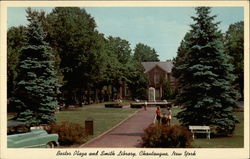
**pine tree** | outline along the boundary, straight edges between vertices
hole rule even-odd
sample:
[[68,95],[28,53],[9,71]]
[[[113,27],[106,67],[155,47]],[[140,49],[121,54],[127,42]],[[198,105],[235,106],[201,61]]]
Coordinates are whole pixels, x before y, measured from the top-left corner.
[[215,135],[229,135],[234,131],[236,119],[232,114],[232,110],[236,105],[237,93],[230,84],[235,78],[233,74],[231,73],[233,68],[229,61],[229,56],[223,52],[223,45],[221,39],[221,34],[218,28],[218,23],[213,22],[216,16],[210,16],[211,8],[207,7],[195,7],[197,17],[192,17],[196,24],[191,25],[191,31],[186,43],[184,54],[180,63],[175,64],[175,69],[178,74],[176,78],[177,78],[181,90],[175,101],[183,106],[181,112],[177,114],[177,117],[184,126],[193,125],[207,125],[211,127]]
[[180,69],[177,70],[176,68],[184,63],[185,63],[185,60],[187,59],[184,58],[188,49],[189,40],[190,36],[191,36],[189,32],[184,36],[184,38],[181,42],[179,48],[178,46],[177,55],[173,60],[173,64],[174,66],[172,70],[172,73],[174,77],[179,78],[182,73],[181,74]]
[[16,89],[15,94],[15,102],[19,109],[17,116],[17,120],[24,121],[32,125],[47,124],[55,121],[55,111],[57,104],[57,100],[58,86],[56,77],[56,73],[53,66],[53,57],[50,51],[50,47],[48,45],[44,40],[45,34],[42,27],[40,22],[37,17],[37,11],[32,11],[29,7],[26,11],[28,15],[27,16],[29,23],[26,34],[26,41],[27,41],[20,51],[20,62],[18,66],[18,72]]
[[244,23],[245,22],[241,21],[230,25],[228,30],[225,35],[224,40],[224,44],[226,52],[226,53],[232,57],[230,60],[230,61],[234,67],[234,71],[233,72],[236,76],[234,83],[239,91],[241,95],[241,99],[245,98],[244,97],[244,59],[243,61],[244,53]]

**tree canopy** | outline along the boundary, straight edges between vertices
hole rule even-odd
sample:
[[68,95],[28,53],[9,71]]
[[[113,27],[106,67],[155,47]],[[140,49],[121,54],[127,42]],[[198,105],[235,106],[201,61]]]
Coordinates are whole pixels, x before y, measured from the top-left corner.
[[158,59],[159,56],[155,50],[156,49],[151,48],[151,47],[141,43],[137,43],[139,44],[136,44],[134,51],[134,56],[135,60],[137,60],[139,62],[157,61],[159,61],[159,57]]
[[58,83],[55,75],[56,73],[53,66],[53,54],[51,54],[49,45],[45,41],[45,33],[43,30],[41,23],[38,19],[36,11],[32,11],[29,7],[27,10],[27,18],[29,22],[27,29],[25,33],[25,42],[21,49],[19,63],[17,67],[18,74],[16,87],[15,94],[15,102],[19,110],[17,116],[17,120],[23,121],[33,125],[47,124],[55,121],[55,110],[57,106]]
[[7,36],[7,76],[8,81],[7,85],[8,91],[7,89],[8,94],[8,98],[11,98],[13,95],[15,89],[17,73],[16,68],[19,61],[20,50],[21,48],[24,44],[26,39],[25,40],[24,36],[26,29],[24,26],[20,26],[18,27],[12,27],[8,29]]
[[233,73],[235,74],[236,78],[233,83],[239,91],[241,95],[242,100],[243,99],[244,91],[244,25],[243,21],[241,21],[230,25],[228,30],[225,34],[224,40],[225,52],[231,57],[230,61],[234,67]]
[[[177,114],[177,117],[183,125],[206,125],[211,126],[214,134],[219,135],[227,135],[232,133],[235,127],[236,119],[232,114],[232,110],[236,105],[237,94],[231,84],[235,77],[232,73],[233,68],[229,61],[229,56],[223,51],[223,44],[221,40],[221,34],[218,28],[218,23],[214,22],[215,16],[210,16],[211,8],[207,7],[195,7],[197,17],[192,17],[195,23],[191,25],[190,33],[186,35],[186,39],[182,42],[182,46],[180,47],[178,56],[184,60],[180,60],[177,59],[174,66],[175,70],[175,75],[178,81],[179,88],[181,88],[180,93],[177,95],[176,102],[183,106],[182,111]],[[185,50],[181,54],[181,49]]]
[[[59,94],[57,94],[59,102],[68,105],[74,104],[91,103],[92,99],[96,102],[106,100],[110,100],[119,97],[121,84],[124,82],[128,83],[130,91],[133,92],[133,96],[138,96],[138,92],[131,89],[136,88],[145,89],[145,82],[146,80],[139,62],[134,60],[129,41],[126,40],[119,37],[106,36],[98,31],[96,25],[94,18],[83,9],[78,7],[55,7],[48,15],[43,11],[39,11],[29,12],[29,17],[35,18],[46,34],[43,34],[43,39],[52,48],[48,51],[52,54],[53,68],[55,72],[55,77],[60,85],[61,85]],[[27,27],[10,28],[8,34],[8,79],[11,79],[8,83],[8,89],[9,97],[16,96],[15,84],[15,80],[14,80],[19,72],[16,72],[16,66],[21,57],[18,56],[21,49],[27,45],[23,43],[29,35],[24,35],[20,33]],[[142,81],[136,86],[132,86],[132,81],[136,79]],[[155,53],[154,49],[150,48],[153,53]]]

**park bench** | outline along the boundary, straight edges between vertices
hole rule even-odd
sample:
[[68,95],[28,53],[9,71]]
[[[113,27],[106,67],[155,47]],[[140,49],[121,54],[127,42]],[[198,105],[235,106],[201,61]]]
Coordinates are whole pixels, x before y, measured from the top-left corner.
[[193,135],[192,136],[194,140],[194,134],[197,133],[206,133],[207,134],[207,138],[210,139],[210,127],[208,126],[189,126],[189,128]]

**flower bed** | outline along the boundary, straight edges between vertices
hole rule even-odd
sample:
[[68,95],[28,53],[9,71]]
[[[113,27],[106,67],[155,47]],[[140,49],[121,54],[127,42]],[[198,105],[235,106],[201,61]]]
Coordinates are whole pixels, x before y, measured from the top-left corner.
[[141,108],[145,105],[143,104],[138,104],[134,103],[132,104],[131,102],[130,107],[133,108]]

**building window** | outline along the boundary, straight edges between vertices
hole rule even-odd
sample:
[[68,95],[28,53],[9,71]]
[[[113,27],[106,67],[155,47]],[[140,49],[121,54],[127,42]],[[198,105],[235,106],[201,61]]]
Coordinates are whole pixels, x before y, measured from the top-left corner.
[[155,71],[154,78],[154,84],[158,84],[160,81],[160,75],[158,71]]
[[171,76],[169,72],[167,75],[167,79],[170,83],[171,81]]

